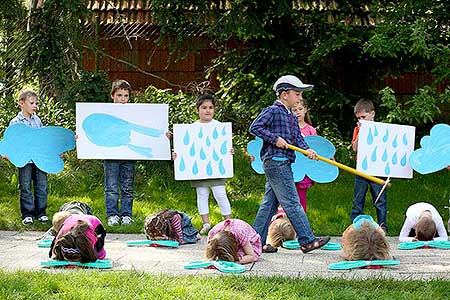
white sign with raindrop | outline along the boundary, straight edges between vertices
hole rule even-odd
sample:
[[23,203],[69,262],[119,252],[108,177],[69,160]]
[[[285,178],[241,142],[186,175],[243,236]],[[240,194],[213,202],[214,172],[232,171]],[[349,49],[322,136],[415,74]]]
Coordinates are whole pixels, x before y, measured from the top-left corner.
[[230,152],[232,147],[232,132],[231,123],[222,123],[214,120],[208,123],[203,123],[197,122],[190,124],[174,124],[173,131],[174,151],[177,155],[174,165],[175,175],[175,180],[192,180],[222,178],[228,178],[233,177],[233,157]]
[[358,140],[357,165],[357,170],[373,176],[401,178],[413,178],[413,172],[409,162],[409,157],[414,150],[415,132],[415,127],[404,125],[391,124],[361,120],[361,125]]

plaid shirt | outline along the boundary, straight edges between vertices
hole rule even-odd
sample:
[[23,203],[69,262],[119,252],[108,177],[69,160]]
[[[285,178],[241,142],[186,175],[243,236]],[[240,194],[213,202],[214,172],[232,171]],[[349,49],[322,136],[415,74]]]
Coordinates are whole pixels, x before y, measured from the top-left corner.
[[30,127],[34,128],[38,128],[43,127],[43,125],[39,117],[35,114],[31,115],[31,117],[30,118],[26,118],[23,114],[22,112],[19,112],[16,117],[11,120],[9,124],[10,125],[16,124],[18,123],[22,123]]
[[273,105],[264,109],[258,117],[253,122],[250,127],[250,133],[261,138],[264,142],[260,155],[262,161],[275,157],[288,159],[291,163],[295,161],[295,152],[292,150],[279,148],[275,146],[278,137],[282,137],[288,143],[303,149],[309,149],[309,147],[302,137],[298,123],[298,119],[279,101],[275,101]]

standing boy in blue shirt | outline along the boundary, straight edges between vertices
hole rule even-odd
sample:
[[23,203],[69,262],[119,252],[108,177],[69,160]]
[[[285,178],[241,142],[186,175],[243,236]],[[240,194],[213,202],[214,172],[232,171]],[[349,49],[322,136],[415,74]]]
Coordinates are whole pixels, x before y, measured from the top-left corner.
[[[132,220],[132,209],[134,193],[133,194],[134,175],[135,161],[127,160],[104,160],[104,187],[106,211],[109,226],[115,226],[120,224],[125,225],[131,224]],[[112,83],[111,96],[114,103],[123,104],[128,103],[131,92],[131,86],[126,80],[116,80]],[[120,185],[121,207],[119,211],[119,187]]]
[[309,148],[302,136],[299,127],[297,118],[290,110],[302,100],[302,92],[313,89],[313,85],[303,84],[296,76],[288,75],[279,78],[275,83],[273,88],[278,98],[272,105],[263,110],[250,126],[250,132],[264,141],[262,149],[260,154],[266,177],[265,194],[254,222],[253,226],[262,238],[263,252],[276,252],[276,248],[269,244],[265,245],[269,225],[272,217],[276,212],[279,205],[281,205],[297,233],[297,238],[303,252],[306,253],[324,246],[331,239],[328,237],[316,238],[311,230],[308,219],[300,203],[294,181],[291,165],[295,160],[295,154],[293,150],[288,149],[288,143],[307,150],[309,159],[318,159],[315,151]]
[[[31,161],[24,166],[18,169],[20,196],[20,206],[22,218],[22,223],[25,225],[32,225],[34,217],[42,223],[47,223],[49,219],[46,215],[48,192],[48,183],[47,174],[41,170]],[[39,103],[37,94],[33,91],[29,89],[25,89],[20,92],[18,102],[21,109],[17,116],[10,121],[10,125],[21,123],[34,128],[41,128],[43,125],[39,117],[35,113]],[[32,190],[32,184],[34,189],[34,196]]]

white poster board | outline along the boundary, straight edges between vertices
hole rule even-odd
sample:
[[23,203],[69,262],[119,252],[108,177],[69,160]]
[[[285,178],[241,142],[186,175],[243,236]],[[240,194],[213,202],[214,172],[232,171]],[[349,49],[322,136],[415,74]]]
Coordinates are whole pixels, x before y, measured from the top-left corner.
[[168,128],[168,104],[136,104],[128,103],[124,104],[110,103],[76,103],[76,121],[77,147],[77,155],[79,159],[113,159],[136,160],[171,160],[170,146],[170,142],[166,135]]
[[415,132],[415,127],[411,126],[391,124],[361,120],[361,125],[358,138],[357,170],[373,176],[401,178],[413,178],[413,172],[409,162],[409,157],[414,150]]
[[223,123],[216,121],[212,121],[209,123],[204,123],[196,122],[192,124],[174,124],[173,132],[174,150],[177,155],[174,165],[175,175],[175,180],[191,180],[221,178],[228,178],[233,177],[233,158],[230,152],[232,145],[232,132],[231,123]]

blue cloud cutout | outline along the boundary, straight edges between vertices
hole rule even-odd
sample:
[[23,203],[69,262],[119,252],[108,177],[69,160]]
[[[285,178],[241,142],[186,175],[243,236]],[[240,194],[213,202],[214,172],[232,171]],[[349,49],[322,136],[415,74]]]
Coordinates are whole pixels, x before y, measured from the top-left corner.
[[141,134],[153,137],[160,137],[164,132],[164,131],[132,123],[109,114],[98,113],[94,113],[85,118],[82,124],[82,127],[88,139],[97,146],[112,147],[126,146],[133,151],[147,157],[153,157],[152,148],[139,146],[130,144],[131,140],[131,131],[135,131]]
[[60,127],[51,126],[38,128],[33,128],[21,123],[15,124],[8,127],[5,132],[3,138],[0,142],[0,155],[8,157],[10,162],[17,167],[23,167],[31,160],[41,170],[47,173],[55,174],[61,172],[64,167],[64,162],[59,155],[75,148],[75,135],[71,130]]
[[420,145],[421,147],[413,152],[410,157],[410,165],[413,169],[421,174],[429,174],[441,170],[450,164],[450,126],[446,124],[437,124],[430,130],[430,134],[421,138]]
[[[296,151],[296,159],[295,163],[291,165],[294,177],[294,181],[297,182],[301,181],[306,175],[312,180],[319,183],[326,183],[334,181],[338,177],[339,171],[337,167],[322,161],[309,159],[304,155]],[[304,138],[308,145],[320,155],[326,158],[332,158],[335,153],[335,147],[330,141],[320,136],[308,136]],[[255,159],[251,164],[252,168],[259,174],[264,174],[260,153],[263,142],[258,136],[254,140],[250,141],[247,146],[247,152],[251,155],[255,157]]]

